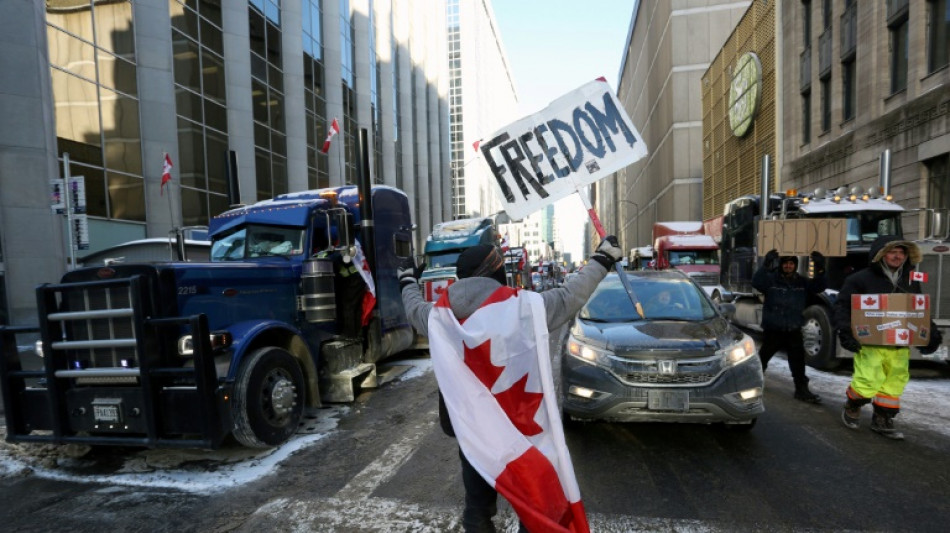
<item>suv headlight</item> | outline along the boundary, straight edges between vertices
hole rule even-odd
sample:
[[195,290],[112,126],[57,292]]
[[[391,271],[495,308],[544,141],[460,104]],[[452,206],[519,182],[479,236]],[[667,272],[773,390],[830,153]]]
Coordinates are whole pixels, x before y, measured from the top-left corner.
[[567,343],[567,350],[568,354],[580,360],[590,364],[594,364],[606,367],[611,367],[610,356],[614,354],[607,350],[590,346],[578,340],[574,336],[569,336]]
[[756,355],[756,348],[753,340],[748,334],[743,334],[742,338],[737,342],[720,349],[717,353],[723,357],[724,363],[728,366],[733,366],[743,362]]

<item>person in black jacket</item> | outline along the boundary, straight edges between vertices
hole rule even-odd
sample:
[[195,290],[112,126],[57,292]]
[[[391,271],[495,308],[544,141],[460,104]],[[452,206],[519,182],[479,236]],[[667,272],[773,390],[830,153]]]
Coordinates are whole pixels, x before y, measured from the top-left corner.
[[[873,402],[872,430],[886,437],[898,440],[905,438],[895,427],[894,418],[900,411],[900,397],[909,379],[909,347],[898,346],[863,345],[854,337],[851,326],[851,303],[853,294],[921,293],[920,282],[910,282],[910,273],[914,265],[920,262],[922,255],[916,244],[896,236],[880,236],[872,243],[869,254],[871,261],[867,267],[850,275],[845,281],[835,303],[835,324],[842,347],[855,353],[852,380],[846,393],[847,398],[841,415],[843,423],[850,429],[858,429],[862,405]],[[931,320],[929,333],[922,329],[919,333],[923,337],[929,335],[928,344],[917,349],[923,354],[934,353],[941,345],[942,335]]]
[[809,295],[822,292],[826,287],[824,271],[825,262],[823,254],[812,252],[811,257],[815,267],[815,276],[810,280],[798,274],[798,258],[794,256],[780,257],[775,249],[768,252],[762,265],[754,274],[752,280],[753,287],[765,295],[762,317],[763,340],[759,353],[764,373],[770,359],[778,350],[785,350],[795,386],[794,399],[812,403],[820,403],[820,397],[809,390],[805,369],[805,355],[801,328],[805,324],[803,315]]

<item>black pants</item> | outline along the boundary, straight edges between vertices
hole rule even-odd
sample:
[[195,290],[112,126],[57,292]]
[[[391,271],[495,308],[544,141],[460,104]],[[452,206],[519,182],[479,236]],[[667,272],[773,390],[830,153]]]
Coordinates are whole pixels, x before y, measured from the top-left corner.
[[[459,453],[462,466],[462,478],[465,491],[465,508],[463,512],[462,525],[465,533],[495,533],[495,529],[491,519],[497,512],[497,492],[489,483],[485,481],[469,462],[460,448]],[[519,533],[528,533],[524,525],[519,523]]]
[[805,374],[805,355],[801,330],[786,331],[766,330],[763,334],[763,339],[759,354],[762,366],[764,372],[771,358],[779,351],[786,351],[788,364],[792,375],[796,390],[804,388],[808,381]]

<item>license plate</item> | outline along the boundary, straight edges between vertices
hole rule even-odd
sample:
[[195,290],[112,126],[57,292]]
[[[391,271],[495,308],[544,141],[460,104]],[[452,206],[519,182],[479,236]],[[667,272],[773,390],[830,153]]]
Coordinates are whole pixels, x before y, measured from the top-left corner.
[[117,423],[121,421],[121,400],[117,399],[98,399],[93,402],[93,411],[95,422]]
[[662,411],[679,411],[684,412],[689,410],[689,396],[687,391],[648,391],[648,409]]

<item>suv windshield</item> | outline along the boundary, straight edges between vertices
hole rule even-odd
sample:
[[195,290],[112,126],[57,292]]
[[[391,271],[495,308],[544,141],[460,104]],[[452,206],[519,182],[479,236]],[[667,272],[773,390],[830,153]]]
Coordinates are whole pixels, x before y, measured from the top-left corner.
[[[690,321],[708,320],[716,316],[716,312],[702,290],[689,280],[685,279],[652,277],[648,278],[629,276],[630,284],[643,309],[646,319],[670,319]],[[618,276],[610,275],[601,282],[579,314],[582,319],[605,322],[618,322],[640,320]]]
[[281,256],[286,257],[304,254],[304,228],[295,228],[256,225],[252,224],[237,228],[233,231],[221,236],[216,236],[212,244],[211,255],[211,261],[239,261],[250,258],[274,256]]

